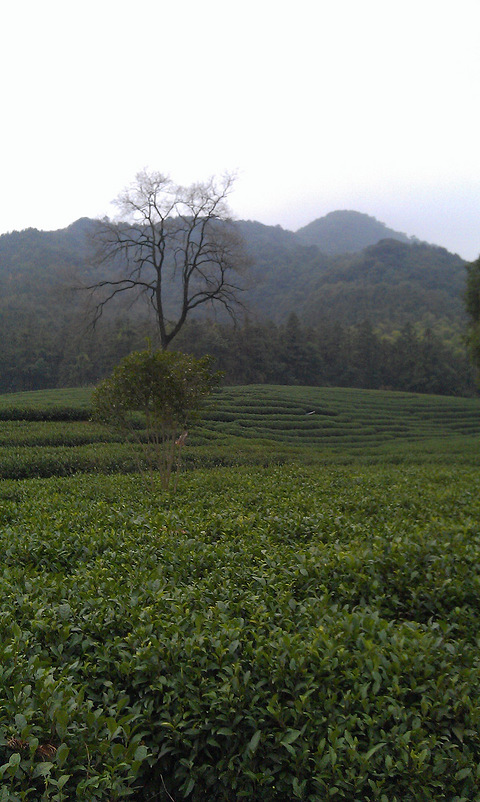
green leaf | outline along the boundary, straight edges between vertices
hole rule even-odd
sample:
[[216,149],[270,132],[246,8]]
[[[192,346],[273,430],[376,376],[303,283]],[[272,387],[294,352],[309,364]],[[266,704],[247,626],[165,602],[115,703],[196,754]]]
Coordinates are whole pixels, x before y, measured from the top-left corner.
[[471,775],[472,771],[472,770],[469,766],[458,771],[455,775],[455,779],[460,780],[462,780]]
[[33,773],[33,777],[40,776],[45,777],[49,775],[54,765],[52,762],[44,761],[46,762],[41,762],[37,764]]
[[108,717],[105,722],[109,732],[109,736],[112,741],[116,736],[122,732],[122,728],[118,724],[116,720],[112,717]]
[[293,729],[288,731],[286,735],[282,738],[281,743],[282,745],[290,744],[297,740],[298,738],[301,734],[301,730]]
[[253,754],[256,750],[259,744],[261,736],[261,731],[257,730],[249,741],[246,752],[247,751]]
[[146,746],[142,744],[138,746],[135,752],[134,756],[134,760],[138,761],[142,761],[146,758],[148,754],[148,750]]
[[463,743],[464,739],[464,728],[459,726],[454,726],[453,728],[452,726],[452,731],[456,736],[461,743]]
[[115,759],[115,760],[119,760],[123,758],[125,754],[125,746],[121,743],[117,742],[112,745],[111,751],[112,755]]
[[55,711],[54,718],[56,722],[56,731],[59,738],[63,739],[66,734],[67,729],[69,722],[69,715],[67,711],[62,707],[58,707]]
[[380,749],[384,746],[386,745],[385,741],[377,744],[373,747],[365,754],[365,758],[367,761]]
[[71,608],[69,604],[68,603],[64,603],[59,605],[58,610],[59,616],[61,620],[66,621],[71,615]]
[[16,714],[15,717],[15,725],[18,731],[21,733],[27,725],[27,721],[26,717],[22,714]]
[[57,787],[60,791],[62,789],[71,776],[70,774],[64,774],[66,775],[61,775],[61,776],[57,782]]
[[64,765],[65,761],[69,754],[70,750],[66,743],[61,743],[57,749],[55,757],[55,760],[58,766],[61,767]]

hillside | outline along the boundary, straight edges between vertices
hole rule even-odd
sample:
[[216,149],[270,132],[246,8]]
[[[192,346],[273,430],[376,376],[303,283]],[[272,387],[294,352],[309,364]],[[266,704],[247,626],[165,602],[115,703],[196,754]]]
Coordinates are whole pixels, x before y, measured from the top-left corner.
[[459,332],[463,330],[464,313],[463,294],[465,283],[465,264],[459,256],[451,254],[445,249],[419,242],[407,243],[388,238],[358,253],[337,258],[328,270],[316,274],[309,287],[303,311],[306,321],[312,321],[319,315],[327,315],[352,325],[368,318],[373,324],[387,331],[402,327],[406,321],[436,328],[443,326],[451,327]]
[[[367,319],[387,332],[397,330],[407,323],[429,326],[438,331],[450,329],[458,336],[463,332],[465,323],[463,296],[465,284],[465,261],[443,248],[414,240],[395,238],[382,239],[357,252],[329,255],[318,245],[306,245],[301,237],[279,228],[263,226],[258,223],[240,222],[241,230],[253,261],[251,287],[248,297],[248,305],[253,314],[280,323],[293,311],[311,325],[324,316],[346,325],[352,325]],[[367,218],[364,238],[368,239],[371,218]],[[343,235],[348,239],[353,232],[347,226]]]
[[[207,401],[200,419],[191,428],[183,460],[185,468],[255,464],[260,465],[295,460],[305,463],[340,464],[436,463],[449,465],[453,458],[464,465],[478,465],[478,447],[480,435],[480,399],[443,397],[429,395],[345,388],[270,385],[264,384],[221,388]],[[92,421],[91,390],[83,388],[0,394],[0,479],[14,479],[96,472],[100,463],[104,473],[138,471],[133,455],[138,445],[126,445],[125,438],[112,430]]]
[[139,475],[140,448],[90,419],[86,390],[0,396],[0,548],[3,560],[0,575],[2,737],[0,747],[2,802],[61,800],[156,802],[289,801],[478,802],[480,767],[479,653],[480,476],[478,469],[480,401],[329,388],[249,386],[223,389],[212,398],[204,418],[190,431],[174,486],[163,490],[158,473]]
[[[348,329],[369,320],[379,334],[397,337],[406,325],[431,330],[439,340],[460,355],[465,321],[463,302],[465,262],[445,249],[405,237],[366,215],[355,212],[334,212],[295,232],[253,221],[237,222],[252,262],[247,287],[241,298],[249,319],[258,329],[244,329],[234,350],[241,351],[244,366],[239,381],[259,380],[255,369],[257,344],[268,339],[267,325],[284,326],[294,312],[303,327],[314,327],[316,342],[322,341],[322,369],[317,370],[310,354],[303,361],[303,373],[294,380],[308,383],[337,381],[341,373],[341,383],[364,380],[349,378],[353,371],[332,369],[332,364],[352,351]],[[29,229],[0,236],[0,336],[4,345],[0,357],[0,392],[98,382],[120,358],[134,348],[143,347],[147,337],[155,339],[155,324],[145,304],[131,304],[128,298],[106,309],[96,333],[88,328],[87,294],[71,290],[101,277],[92,266],[92,234],[96,222],[84,217],[62,230],[47,232]],[[180,346],[188,350],[202,342],[217,354],[229,347],[230,335],[223,336],[224,345],[197,333],[193,342],[183,341]],[[293,381],[291,370],[278,370],[270,380]],[[272,365],[286,361],[276,346],[268,358]],[[326,341],[331,341],[335,352],[324,353]],[[449,370],[449,388],[457,381]],[[278,330],[273,339],[280,343],[282,331]],[[303,329],[296,337],[312,336]],[[439,388],[436,382],[427,381],[426,385]],[[458,386],[466,388],[465,382],[463,377]],[[341,333],[331,327],[343,326]],[[443,354],[437,363],[445,363]]]
[[[334,212],[295,232],[251,221],[239,221],[238,225],[252,262],[247,291],[242,299],[251,316],[283,322],[292,311],[310,319],[327,312],[348,326],[366,317],[380,324],[395,320],[395,326],[424,319],[445,319],[458,327],[463,327],[463,291],[465,279],[464,261],[442,248],[412,240],[393,231],[369,216],[355,212]],[[29,229],[0,236],[0,281],[1,307],[4,314],[13,311],[21,316],[40,308],[46,313],[57,303],[60,291],[91,281],[91,243],[95,222],[84,217],[63,230],[47,232]]]
[[393,230],[369,215],[354,211],[344,210],[332,212],[320,218],[297,230],[297,238],[306,245],[314,245],[324,252],[332,255],[357,252],[384,239],[392,239],[407,243],[411,241],[405,234]]

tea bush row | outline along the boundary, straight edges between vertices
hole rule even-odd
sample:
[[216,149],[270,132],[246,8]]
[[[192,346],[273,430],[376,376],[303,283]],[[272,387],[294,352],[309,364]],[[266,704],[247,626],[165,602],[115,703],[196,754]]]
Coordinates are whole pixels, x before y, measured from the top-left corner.
[[480,479],[477,469],[458,466],[312,468],[295,466],[225,469],[184,474],[176,495],[144,493],[138,476],[85,476],[3,483],[0,489],[0,545],[4,563],[0,583],[0,640],[2,680],[0,758],[3,799],[118,800],[184,799],[229,802],[239,799],[370,802],[416,802],[421,799],[472,802],[480,800],[480,662],[479,649]]
[[55,421],[82,421],[90,419],[90,412],[88,408],[64,407],[57,405],[50,407],[33,407],[15,406],[0,408],[0,421],[46,421],[50,420]]
[[[461,435],[480,437],[480,401],[476,399],[438,398],[395,393],[327,388],[259,387],[224,388],[205,409],[204,420],[191,434],[190,444],[197,434],[206,442],[226,442],[232,438],[287,443],[319,449],[329,448],[334,444],[354,447],[363,442],[369,448],[373,437],[380,448],[391,439],[420,439]],[[114,438],[105,429],[103,436],[99,428],[86,420],[90,414],[88,405],[89,390],[70,391],[43,391],[0,397],[0,414],[13,419],[0,430],[0,442],[15,447],[25,444],[75,446],[84,443],[111,442]],[[14,472],[4,471],[3,476],[19,476]],[[66,420],[61,427],[62,418],[70,418],[70,426]],[[18,427],[14,433],[14,417]],[[12,397],[18,405],[12,407]],[[75,423],[76,417],[85,423]],[[49,420],[51,429],[46,431]],[[39,475],[46,475],[40,468]],[[64,406],[68,399],[70,407]],[[86,464],[80,457],[79,462]]]
[[137,451],[128,444],[118,443],[105,444],[99,443],[75,447],[63,446],[58,447],[44,446],[34,446],[0,447],[0,479],[25,479],[55,476],[68,476],[79,472],[106,473],[122,472],[127,473],[138,470]]
[[90,422],[58,421],[35,421],[16,420],[12,421],[4,421],[0,426],[0,447],[39,446],[64,446],[69,447],[104,442],[121,442],[122,438],[118,435],[113,433],[105,427]]
[[[193,433],[182,455],[182,470],[186,470],[222,466],[240,466],[245,465],[264,466],[289,463],[330,465],[367,464],[391,465],[396,464],[451,464],[454,459],[459,465],[478,465],[479,438],[462,436],[426,439],[420,442],[405,438],[399,440],[392,435],[380,441],[375,435],[344,438],[335,436],[326,437],[314,448],[308,433],[267,440],[264,433],[249,430],[239,431],[237,436],[219,432],[208,432],[202,429],[198,434]],[[132,444],[99,442],[80,446],[32,446],[0,447],[0,479],[30,479],[55,476],[70,476],[77,473],[110,474],[138,472],[138,465],[143,463],[140,449]]]

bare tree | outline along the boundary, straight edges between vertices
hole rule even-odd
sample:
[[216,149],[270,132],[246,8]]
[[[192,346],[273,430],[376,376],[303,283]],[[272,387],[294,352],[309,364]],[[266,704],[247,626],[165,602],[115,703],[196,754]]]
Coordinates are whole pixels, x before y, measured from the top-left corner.
[[169,177],[156,172],[139,172],[134,182],[120,194],[115,202],[119,211],[116,221],[103,220],[98,229],[97,267],[115,267],[116,273],[89,285],[95,300],[94,324],[102,315],[105,305],[123,293],[132,293],[135,298],[145,294],[155,310],[162,349],[166,349],[179,332],[191,311],[204,304],[221,305],[232,317],[240,304],[239,297],[242,287],[241,276],[248,263],[240,235],[231,218],[227,198],[232,188],[233,178],[228,175],[219,181],[215,179],[185,187],[174,184]]

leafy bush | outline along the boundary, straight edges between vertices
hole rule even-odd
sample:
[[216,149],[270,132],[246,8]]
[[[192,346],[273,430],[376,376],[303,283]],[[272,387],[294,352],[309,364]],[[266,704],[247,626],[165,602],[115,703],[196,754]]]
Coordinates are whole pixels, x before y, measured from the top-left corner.
[[108,444],[100,443],[74,447],[21,446],[14,448],[0,448],[0,479],[26,479],[55,476],[66,476],[78,473],[111,473],[122,472],[126,473],[137,471],[141,455],[133,451],[131,445],[116,443]]
[[[112,425],[115,429],[136,440],[143,453],[143,460],[148,466],[150,480],[152,484],[154,470],[159,471],[164,489],[169,486],[172,469],[178,468],[181,451],[188,433],[187,428],[191,420],[198,416],[200,404],[218,382],[220,376],[212,374],[210,368],[211,361],[207,356],[199,359],[176,352],[146,350],[128,355],[115,369],[111,377],[100,384],[93,393],[92,400],[95,417],[105,423]],[[137,434],[139,417],[143,421],[146,436],[141,437]],[[140,470],[143,464],[139,461]]]
[[0,493],[0,545],[3,561],[0,589],[0,662],[2,677],[0,708],[0,799],[168,800],[264,799],[268,802],[334,800],[396,802],[480,800],[479,642],[480,484],[477,467],[357,467],[320,469],[295,466],[199,471],[181,476],[177,494],[144,494],[138,476],[82,476],[4,483]]

